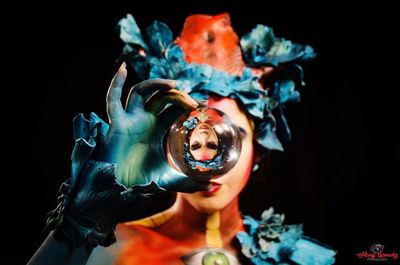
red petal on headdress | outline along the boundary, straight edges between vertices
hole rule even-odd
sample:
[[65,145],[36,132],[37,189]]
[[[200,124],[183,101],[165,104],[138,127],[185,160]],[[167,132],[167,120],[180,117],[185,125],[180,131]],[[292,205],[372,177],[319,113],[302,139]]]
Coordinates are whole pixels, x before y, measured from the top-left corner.
[[191,63],[208,64],[217,69],[226,71],[231,74],[241,75],[242,69],[245,65],[242,59],[241,49],[238,44],[239,40],[231,25],[229,13],[224,13],[215,16],[203,15],[192,15],[187,18],[180,36],[176,39],[176,43],[182,48],[186,56],[186,60]]

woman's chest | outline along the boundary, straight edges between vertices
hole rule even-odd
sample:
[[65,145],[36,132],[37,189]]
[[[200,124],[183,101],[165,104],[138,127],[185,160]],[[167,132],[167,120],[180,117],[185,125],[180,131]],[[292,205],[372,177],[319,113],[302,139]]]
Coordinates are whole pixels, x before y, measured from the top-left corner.
[[148,264],[179,265],[188,264],[186,265],[218,264],[223,265],[228,264],[232,265],[239,264],[234,262],[236,258],[236,253],[235,249],[231,244],[227,244],[222,248],[215,248],[207,245],[204,236],[193,236],[184,240],[176,239],[172,239],[161,234],[155,233],[152,231],[140,231],[140,236],[136,236],[131,240],[126,240],[120,249],[120,255],[118,256],[116,264],[121,265]]

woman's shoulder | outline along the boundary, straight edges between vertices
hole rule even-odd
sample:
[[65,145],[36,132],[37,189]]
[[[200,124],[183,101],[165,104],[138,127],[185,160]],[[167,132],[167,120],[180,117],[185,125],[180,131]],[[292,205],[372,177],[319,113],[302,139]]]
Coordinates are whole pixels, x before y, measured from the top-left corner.
[[294,263],[302,265],[315,264],[321,264],[326,265],[334,263],[336,251],[329,246],[303,234],[302,225],[288,225],[284,224],[284,215],[275,213],[272,207],[262,213],[260,221],[245,215],[243,221],[247,231],[237,233],[237,238],[240,243],[242,254],[254,264],[258,265],[265,264],[279,264]]

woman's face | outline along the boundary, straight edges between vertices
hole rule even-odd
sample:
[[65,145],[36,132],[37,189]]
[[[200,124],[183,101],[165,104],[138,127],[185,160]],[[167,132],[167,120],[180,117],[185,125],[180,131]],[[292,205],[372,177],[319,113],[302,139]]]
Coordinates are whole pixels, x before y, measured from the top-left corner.
[[218,147],[218,139],[217,135],[210,125],[204,122],[201,122],[197,124],[190,137],[190,152],[194,159],[201,161],[213,159],[216,156]]
[[[182,195],[183,199],[187,200],[193,207],[199,211],[208,213],[220,210],[229,204],[240,192],[243,189],[247,182],[251,172],[253,159],[253,124],[239,108],[234,100],[229,98],[209,98],[208,102],[208,106],[220,110],[228,115],[235,125],[240,129],[242,137],[242,147],[240,156],[237,163],[229,172],[218,178],[212,179],[213,189],[207,192],[198,192],[190,194],[184,193]],[[208,141],[216,141],[217,137],[211,128],[202,128],[202,126],[198,126],[198,131],[195,135],[199,136],[193,139],[193,143],[195,143],[197,138],[202,145]],[[192,145],[193,134],[189,144]]]

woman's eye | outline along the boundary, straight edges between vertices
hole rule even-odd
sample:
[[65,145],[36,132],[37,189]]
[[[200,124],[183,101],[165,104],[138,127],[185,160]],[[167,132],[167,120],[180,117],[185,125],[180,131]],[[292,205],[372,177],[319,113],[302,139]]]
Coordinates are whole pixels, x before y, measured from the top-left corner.
[[200,143],[196,142],[194,142],[190,147],[190,148],[193,152],[195,150],[200,149],[201,145]]
[[215,150],[217,150],[217,146],[216,143],[212,142],[208,142],[207,145],[208,148]]

